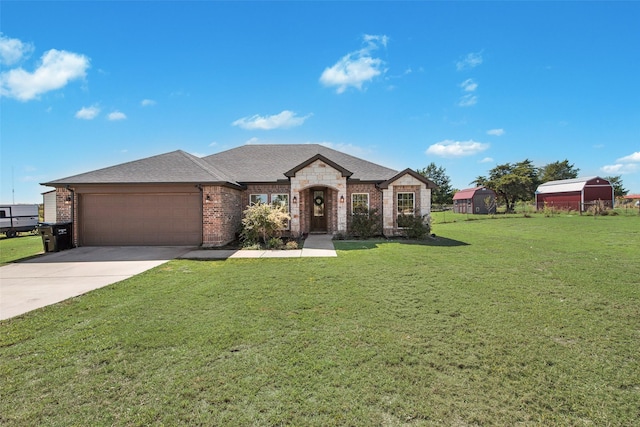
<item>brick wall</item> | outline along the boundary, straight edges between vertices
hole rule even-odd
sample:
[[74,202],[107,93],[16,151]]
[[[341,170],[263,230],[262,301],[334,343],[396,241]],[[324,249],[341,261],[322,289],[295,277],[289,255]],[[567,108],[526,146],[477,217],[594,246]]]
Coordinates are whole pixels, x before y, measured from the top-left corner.
[[236,233],[239,229],[241,223],[243,207],[242,203],[243,193],[239,190],[222,186],[202,186],[202,193],[203,219],[203,247],[209,247],[222,246],[236,239]]
[[[377,188],[375,184],[371,183],[360,183],[356,184],[348,184],[346,202],[347,217],[350,218],[352,214],[352,194],[357,193],[367,193],[369,196],[369,209],[377,209],[377,213],[382,216],[383,212],[383,194],[381,190]],[[348,225],[351,223],[348,220]],[[350,231],[349,226],[347,231]]]
[[77,205],[78,207],[77,198],[79,196],[67,188],[61,187],[56,189],[56,216],[57,222],[72,222],[73,247],[78,246],[78,214]]

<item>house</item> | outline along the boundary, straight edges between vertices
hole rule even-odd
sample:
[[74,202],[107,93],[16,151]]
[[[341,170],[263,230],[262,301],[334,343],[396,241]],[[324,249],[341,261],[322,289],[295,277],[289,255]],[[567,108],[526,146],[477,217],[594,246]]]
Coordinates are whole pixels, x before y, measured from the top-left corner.
[[429,218],[431,206],[431,190],[437,187],[434,183],[410,169],[398,171],[316,144],[291,145],[246,145],[201,158],[180,150],[48,182],[42,185],[55,187],[57,221],[73,221],[74,245],[201,245],[207,247],[222,246],[234,240],[240,227],[243,212],[249,204],[260,202],[285,204],[291,216],[287,234],[296,237],[313,232],[335,234],[348,232],[349,218],[355,207],[376,208],[383,218],[383,233],[388,236],[402,233],[396,221],[399,214],[415,214]]
[[460,213],[485,214],[495,214],[496,210],[496,195],[493,190],[483,187],[476,187],[458,191],[454,195],[453,199],[454,205],[454,213]]
[[537,189],[535,194],[537,210],[542,210],[546,206],[564,210],[586,211],[596,201],[601,200],[606,207],[612,208],[614,205],[614,189],[611,183],[607,180],[597,176],[554,181],[550,181],[540,185]]

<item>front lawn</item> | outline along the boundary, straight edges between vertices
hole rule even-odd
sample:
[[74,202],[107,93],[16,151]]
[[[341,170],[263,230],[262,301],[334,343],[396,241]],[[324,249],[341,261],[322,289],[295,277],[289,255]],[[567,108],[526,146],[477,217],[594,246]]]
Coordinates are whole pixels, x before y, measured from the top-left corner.
[[507,218],[434,224],[438,239],[424,244],[379,241],[336,242],[339,257],[211,261],[173,261],[124,282],[0,323],[0,424],[14,426],[51,425],[265,425],[326,426],[415,425],[485,425],[634,426],[640,421],[640,249],[640,217],[544,216],[530,218]]
[[41,236],[28,233],[19,233],[18,237],[12,238],[0,237],[0,265],[33,256],[44,252],[42,240]]

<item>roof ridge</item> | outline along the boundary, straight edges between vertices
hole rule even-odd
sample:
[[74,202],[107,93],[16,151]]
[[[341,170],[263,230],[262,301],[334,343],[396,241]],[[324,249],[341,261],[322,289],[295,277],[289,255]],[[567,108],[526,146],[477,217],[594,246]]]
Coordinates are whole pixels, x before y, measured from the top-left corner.
[[218,180],[222,179],[230,183],[237,184],[234,179],[230,178],[227,173],[223,171],[219,168],[203,159],[199,157],[182,150],[176,150],[178,152],[191,161],[197,166],[209,174],[214,178]]
[[596,178],[599,178],[604,179],[597,175],[592,175],[594,176],[590,176],[573,178],[558,180],[548,181],[544,183],[540,184],[540,186],[549,185],[555,185],[565,183],[576,183],[589,181]]

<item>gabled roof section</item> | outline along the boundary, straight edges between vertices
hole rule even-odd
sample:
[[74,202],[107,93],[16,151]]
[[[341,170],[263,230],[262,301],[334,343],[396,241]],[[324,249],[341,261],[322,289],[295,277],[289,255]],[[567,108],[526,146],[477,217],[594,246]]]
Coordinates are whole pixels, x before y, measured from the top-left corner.
[[123,184],[166,183],[223,183],[238,186],[226,173],[200,158],[180,150],[175,151],[93,171],[45,183],[43,185],[55,186],[77,184],[110,184],[114,183]]
[[294,177],[297,172],[313,163],[318,160],[322,161],[341,173],[343,177],[350,177],[353,173],[341,166],[332,161],[321,154],[317,154],[288,171],[284,175],[288,177]]
[[401,177],[407,174],[424,183],[425,183],[427,188],[434,189],[439,188],[436,184],[427,178],[419,174],[415,171],[409,168],[408,168],[398,173],[389,179],[383,182],[379,186],[379,188],[385,189],[395,181]]
[[318,144],[267,144],[263,145],[246,145],[204,157],[203,160],[228,174],[234,181],[240,183],[263,182],[274,182],[287,179],[287,174],[316,156],[320,154],[327,163],[339,170],[351,173],[350,179],[365,181],[381,182],[394,176],[397,171]]
[[453,196],[453,200],[464,200],[473,198],[476,193],[477,192],[482,190],[489,191],[494,194],[496,193],[492,190],[482,186],[471,188],[470,188],[457,191]]
[[591,177],[586,177],[571,179],[551,181],[539,185],[536,192],[539,194],[557,193],[564,192],[581,192],[590,180],[601,180],[608,184],[610,182],[598,176],[589,176]]

